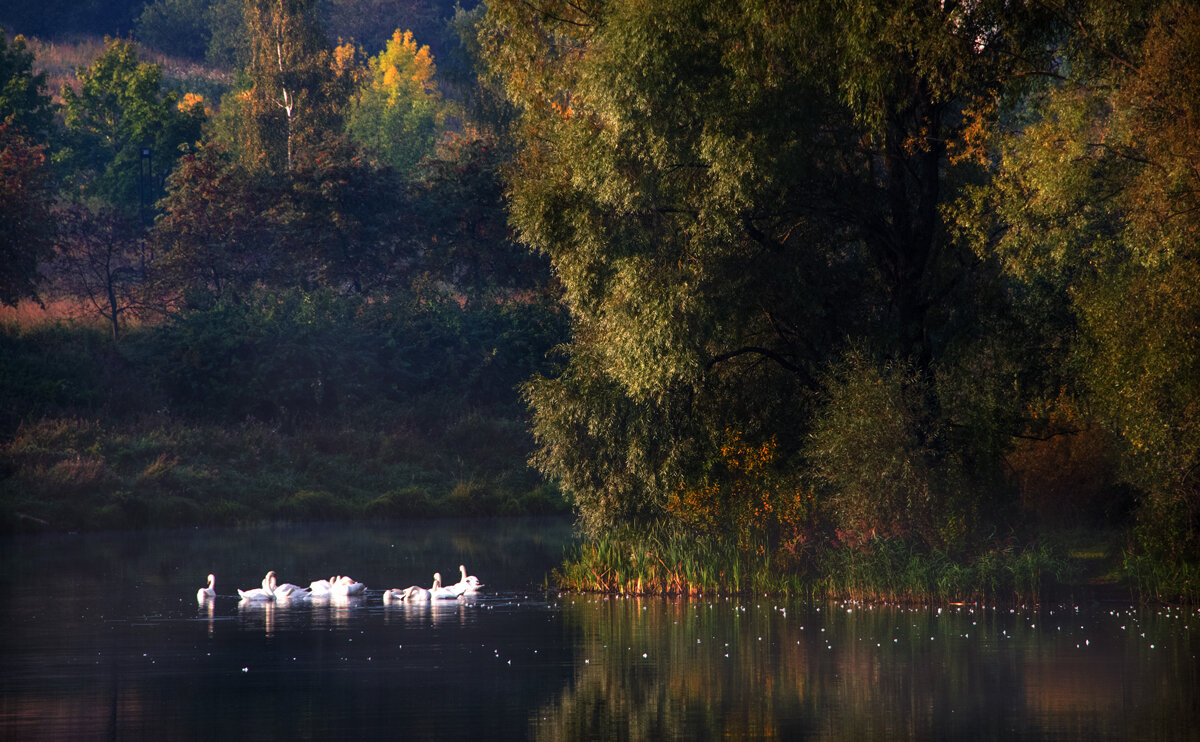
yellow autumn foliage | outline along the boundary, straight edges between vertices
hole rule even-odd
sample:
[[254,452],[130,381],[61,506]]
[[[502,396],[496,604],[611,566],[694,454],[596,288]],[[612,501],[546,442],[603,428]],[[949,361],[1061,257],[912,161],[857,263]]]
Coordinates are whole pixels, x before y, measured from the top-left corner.
[[434,79],[436,69],[428,46],[418,46],[411,31],[402,31],[397,28],[383,52],[371,60],[373,77],[372,88],[386,95],[389,103],[394,104],[398,99],[405,98],[415,93],[436,94],[436,86]]

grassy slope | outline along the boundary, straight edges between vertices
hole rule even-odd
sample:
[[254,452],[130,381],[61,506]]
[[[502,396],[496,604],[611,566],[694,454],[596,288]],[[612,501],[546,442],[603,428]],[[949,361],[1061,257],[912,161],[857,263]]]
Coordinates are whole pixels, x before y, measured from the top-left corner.
[[272,520],[348,519],[416,515],[528,514],[566,511],[562,496],[525,465],[532,445],[515,398],[483,408],[444,394],[400,402],[380,400],[367,409],[344,410],[328,415],[307,414],[269,422],[252,418],[205,419],[168,412],[147,373],[114,348],[102,328],[75,321],[30,322],[31,313],[9,310],[0,335],[0,530],[58,530],[244,523]]
[[522,421],[467,412],[445,420],[443,428],[431,431],[395,418],[370,431],[343,421],[317,421],[289,430],[252,420],[229,426],[155,416],[129,421],[107,422],[73,418],[51,418],[24,424],[0,446],[0,524],[10,529],[52,528],[56,530],[245,523],[269,520],[312,520],[434,515],[503,514],[561,512],[565,505],[555,490],[540,483],[524,466],[526,440]]

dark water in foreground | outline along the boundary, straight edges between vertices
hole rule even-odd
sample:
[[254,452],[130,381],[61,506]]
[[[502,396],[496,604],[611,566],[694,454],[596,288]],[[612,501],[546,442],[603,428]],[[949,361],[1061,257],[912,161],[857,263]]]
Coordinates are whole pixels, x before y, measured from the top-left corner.
[[[920,609],[774,602],[768,599],[670,600],[557,595],[540,587],[547,571],[558,564],[571,529],[563,520],[517,519],[286,527],[9,538],[0,549],[0,740],[497,739],[963,739],[1200,740],[1200,612],[1101,604],[1076,607]],[[239,605],[235,588],[257,586],[267,568],[296,583],[346,572],[370,587],[366,597],[342,602]],[[453,579],[460,562],[487,584],[475,600],[423,607],[382,605],[381,589],[428,583],[435,569]],[[216,572],[218,600],[199,608],[194,596],[209,571]]]

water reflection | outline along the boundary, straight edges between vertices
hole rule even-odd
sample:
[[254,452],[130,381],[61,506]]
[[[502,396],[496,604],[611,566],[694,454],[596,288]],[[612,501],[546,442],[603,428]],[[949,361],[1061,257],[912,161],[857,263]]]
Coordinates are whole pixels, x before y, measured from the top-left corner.
[[[824,608],[750,604],[733,600],[701,601],[624,598],[576,598],[561,607],[581,637],[574,681],[533,718],[537,739],[728,739],[1194,739],[1197,720],[1197,664],[1190,630],[1141,611],[1080,616],[1076,609],[1037,611],[970,609],[948,611],[838,606]],[[1132,666],[1130,653],[1142,653]]]
[[206,600],[198,606],[198,615],[202,618],[206,619],[207,632],[210,639],[213,637],[215,625],[215,615],[216,604],[215,600]]
[[[325,739],[336,738],[493,739],[1194,739],[1200,734],[1198,612],[1120,608],[911,610],[892,607],[783,605],[763,600],[680,600],[554,596],[535,585],[561,559],[570,524],[525,520],[493,522],[384,524],[11,539],[0,546],[0,739]],[[292,578],[351,572],[370,587],[364,596],[241,603],[229,592],[197,606],[196,587],[213,571],[220,586],[256,584],[268,567]],[[465,562],[488,586],[475,599],[384,605],[383,588],[418,583]]]

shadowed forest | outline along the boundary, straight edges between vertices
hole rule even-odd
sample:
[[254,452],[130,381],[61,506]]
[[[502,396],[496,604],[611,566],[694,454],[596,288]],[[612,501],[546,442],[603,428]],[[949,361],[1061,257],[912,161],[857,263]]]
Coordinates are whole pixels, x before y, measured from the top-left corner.
[[492,0],[468,8],[435,0],[155,0],[151,2],[58,3],[0,13],[0,302],[0,524],[9,529],[76,529],[424,515],[574,511],[586,540],[556,576],[568,587],[636,592],[754,591],[907,600],[1037,599],[1049,589],[1128,590],[1151,600],[1200,596],[1200,11],[1190,2],[1108,0],[776,2]]

